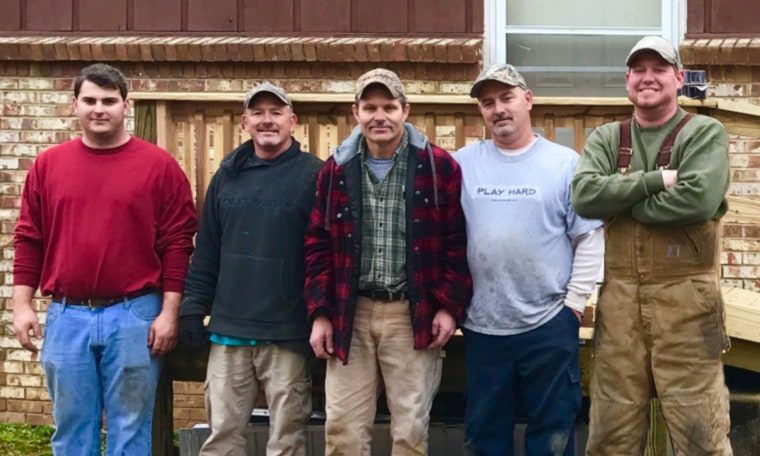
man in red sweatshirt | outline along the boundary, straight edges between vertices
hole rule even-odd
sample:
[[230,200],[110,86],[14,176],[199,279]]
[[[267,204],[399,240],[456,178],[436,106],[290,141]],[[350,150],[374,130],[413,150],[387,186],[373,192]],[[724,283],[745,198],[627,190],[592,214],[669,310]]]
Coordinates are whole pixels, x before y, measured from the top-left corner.
[[51,443],[55,455],[99,455],[103,413],[108,423],[107,454],[146,455],[151,453],[151,419],[162,355],[174,348],[177,336],[177,313],[197,222],[188,180],[171,155],[154,145],[129,135],[124,125],[129,106],[126,80],[120,71],[103,63],[85,67],[74,81],[73,109],[81,124],[82,136],[42,151],[27,175],[15,237],[13,304],[14,328],[17,339],[36,359],[39,347],[31,340],[42,336],[32,300],[36,288],[53,299],[47,310],[45,337],[41,354],[56,427]]

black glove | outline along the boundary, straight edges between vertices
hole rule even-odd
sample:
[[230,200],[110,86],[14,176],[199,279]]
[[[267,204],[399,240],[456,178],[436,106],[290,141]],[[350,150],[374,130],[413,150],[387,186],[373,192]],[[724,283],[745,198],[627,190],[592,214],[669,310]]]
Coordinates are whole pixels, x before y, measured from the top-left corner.
[[181,348],[194,351],[206,349],[210,345],[209,334],[203,322],[205,316],[201,315],[186,315],[179,318],[179,344]]

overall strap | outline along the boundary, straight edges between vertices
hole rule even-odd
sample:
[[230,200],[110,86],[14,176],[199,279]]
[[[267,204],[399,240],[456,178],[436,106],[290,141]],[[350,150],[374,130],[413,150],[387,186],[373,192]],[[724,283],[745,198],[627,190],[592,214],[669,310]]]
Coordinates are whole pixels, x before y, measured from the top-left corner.
[[681,129],[685,126],[687,122],[691,120],[694,116],[693,114],[687,114],[676,126],[666,139],[657,157],[656,163],[659,169],[669,169],[671,151],[673,147],[676,138]]
[[632,144],[631,131],[632,119],[627,119],[620,122],[620,134],[619,132],[620,141],[617,164],[618,173],[625,174],[629,170],[632,156]]
[[[632,156],[632,140],[631,133],[632,119],[627,119],[620,122],[620,131],[619,133],[620,141],[617,164],[618,172],[625,174],[629,170]],[[664,142],[657,156],[656,164],[659,169],[665,169],[669,168],[670,158],[671,152],[678,134],[688,121],[692,119],[694,115],[690,113],[685,116],[676,126],[671,132]]]

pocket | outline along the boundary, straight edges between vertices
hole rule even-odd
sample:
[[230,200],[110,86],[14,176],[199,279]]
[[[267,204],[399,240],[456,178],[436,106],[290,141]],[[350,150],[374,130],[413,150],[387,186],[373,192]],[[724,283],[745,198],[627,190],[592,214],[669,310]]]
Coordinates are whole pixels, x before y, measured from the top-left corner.
[[312,398],[312,381],[310,376],[307,380],[293,383],[292,385],[292,389],[294,393],[294,397],[292,402],[295,407],[293,411],[294,418],[302,418],[303,421],[308,421],[313,409]]
[[61,315],[63,311],[64,307],[61,303],[51,302],[48,307],[45,320],[45,334],[47,334],[47,329],[53,326],[54,324]]
[[448,201],[447,195],[441,190],[437,194],[431,189],[422,193],[422,206],[428,214],[428,219],[438,222],[443,220],[443,214],[447,211]]
[[577,316],[574,310],[568,306],[563,304],[563,308],[562,312],[566,313],[568,318],[572,319],[570,320],[571,328],[574,330],[578,330],[580,327],[580,321]]
[[[233,307],[224,310],[234,312],[251,308],[250,300],[261,304],[255,307],[270,309],[278,308],[268,306],[284,306],[287,302],[287,297],[284,285],[284,260],[275,258],[258,257],[250,255],[228,253],[222,257],[219,275],[219,280],[216,288],[220,298],[228,304],[233,304]],[[235,315],[244,319],[247,315]],[[240,302],[242,298],[249,302]]]
[[691,279],[690,284],[695,302],[697,302],[711,315],[717,331],[719,335],[721,353],[728,351],[731,345],[730,337],[728,336],[725,321],[726,317],[725,312],[725,306],[719,286],[716,282]]
[[580,383],[582,375],[578,363],[572,363],[572,361],[568,367],[568,373],[569,379],[572,384],[576,384]]
[[158,294],[149,294],[129,301],[129,310],[131,314],[140,319],[146,321],[151,321],[155,319],[161,311],[162,301]]
[[653,251],[663,268],[667,269],[684,266],[689,267],[709,267],[715,265],[716,245],[717,239],[716,226],[714,222],[685,226],[648,228],[653,244]]

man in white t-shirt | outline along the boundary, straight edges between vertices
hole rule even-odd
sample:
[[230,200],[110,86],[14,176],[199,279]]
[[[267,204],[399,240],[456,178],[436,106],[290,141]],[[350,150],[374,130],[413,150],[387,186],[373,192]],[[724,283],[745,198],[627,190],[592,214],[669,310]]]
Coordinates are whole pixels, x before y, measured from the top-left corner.
[[514,446],[512,429],[518,410],[523,410],[529,419],[524,443],[526,455],[574,454],[574,423],[581,403],[580,374],[578,363],[578,328],[585,304],[593,290],[603,257],[603,230],[599,221],[583,219],[573,212],[570,202],[570,184],[579,156],[574,151],[537,135],[532,131],[530,115],[533,98],[523,78],[510,64],[495,64],[481,73],[472,87],[471,96],[478,99],[479,110],[493,139],[470,144],[453,155],[463,172],[462,204],[467,222],[467,256],[473,279],[474,293],[464,326],[466,358],[467,400],[465,419],[465,448],[469,455],[512,455]]

